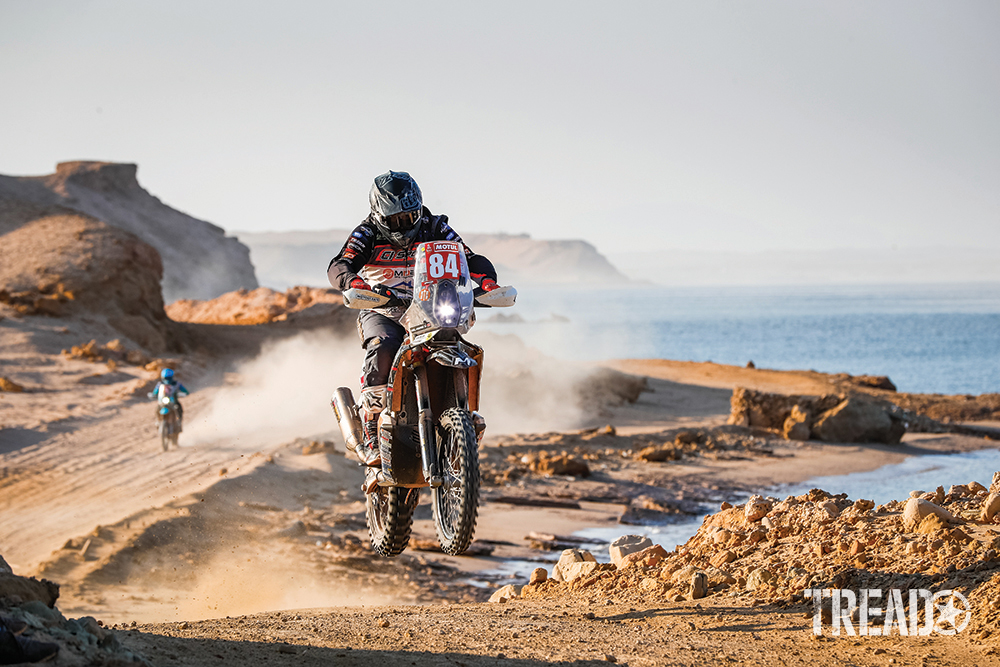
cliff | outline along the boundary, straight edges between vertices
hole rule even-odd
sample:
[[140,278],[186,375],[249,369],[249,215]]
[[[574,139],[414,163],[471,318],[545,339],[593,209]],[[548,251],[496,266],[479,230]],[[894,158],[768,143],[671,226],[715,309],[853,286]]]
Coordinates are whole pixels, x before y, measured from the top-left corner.
[[[589,243],[582,240],[536,240],[527,235],[489,234],[463,234],[463,238],[473,250],[490,258],[498,270],[501,284],[615,284],[628,282],[627,278]],[[294,285],[327,286],[326,269],[330,260],[340,249],[350,231],[344,230],[238,233],[239,239],[249,247],[262,284],[279,290]]]
[[163,267],[163,295],[167,302],[182,298],[209,299],[240,288],[255,289],[258,285],[247,247],[234,238],[226,236],[223,229],[167,206],[141,186],[136,177],[137,165],[78,161],[59,163],[54,174],[34,177],[0,176],[0,235],[8,234],[36,218],[40,208],[51,212],[55,206],[67,213],[81,213],[133,234],[160,253]]

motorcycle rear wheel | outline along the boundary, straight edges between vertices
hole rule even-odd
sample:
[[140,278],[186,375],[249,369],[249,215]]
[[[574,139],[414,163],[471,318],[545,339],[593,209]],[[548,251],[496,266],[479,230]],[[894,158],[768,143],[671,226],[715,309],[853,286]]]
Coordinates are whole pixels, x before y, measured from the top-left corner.
[[478,443],[470,413],[462,408],[449,408],[443,412],[438,424],[438,467],[444,480],[442,486],[432,489],[434,518],[439,542],[444,553],[452,555],[459,555],[467,550],[473,538],[478,515],[480,476],[478,456]]
[[373,550],[382,557],[390,558],[398,555],[404,551],[409,542],[412,526],[413,514],[419,499],[419,490],[400,487],[378,487],[366,496],[366,519],[369,531],[370,540]]

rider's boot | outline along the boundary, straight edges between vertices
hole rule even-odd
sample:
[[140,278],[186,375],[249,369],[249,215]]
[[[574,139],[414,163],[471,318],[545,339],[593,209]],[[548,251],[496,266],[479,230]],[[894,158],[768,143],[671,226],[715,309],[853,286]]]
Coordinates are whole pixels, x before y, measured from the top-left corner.
[[374,387],[367,387],[363,389],[360,397],[363,439],[362,447],[357,452],[365,465],[374,468],[381,468],[382,462],[378,439],[378,418],[384,407],[386,384]]

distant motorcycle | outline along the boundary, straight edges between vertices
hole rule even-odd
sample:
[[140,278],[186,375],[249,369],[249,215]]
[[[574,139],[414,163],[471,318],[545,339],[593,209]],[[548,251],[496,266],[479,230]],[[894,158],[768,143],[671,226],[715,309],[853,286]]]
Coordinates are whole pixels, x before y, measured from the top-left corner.
[[[372,547],[382,557],[398,556],[408,545],[420,488],[431,488],[437,538],[445,554],[462,554],[471,544],[478,514],[480,480],[478,446],[487,425],[478,413],[483,350],[462,337],[475,323],[474,307],[505,307],[514,305],[517,293],[513,287],[503,287],[485,293],[471,280],[462,243],[435,241],[419,244],[415,256],[413,298],[400,322],[407,332],[389,373],[385,409],[379,414],[378,437],[382,469],[366,468],[366,515]],[[340,386],[333,395],[332,405],[348,448],[358,452],[363,445],[360,415],[351,390]],[[344,305],[355,310],[407,304],[403,301],[360,288],[344,291]]]
[[171,444],[177,449],[179,435],[182,431],[182,424],[176,390],[167,385],[161,385],[156,394],[158,429],[161,439],[162,450],[167,452]]

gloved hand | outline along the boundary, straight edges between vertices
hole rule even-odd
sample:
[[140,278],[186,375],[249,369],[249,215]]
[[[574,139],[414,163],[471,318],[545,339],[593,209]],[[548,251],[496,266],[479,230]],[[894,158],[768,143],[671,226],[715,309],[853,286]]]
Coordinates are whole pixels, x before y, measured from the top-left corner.
[[481,289],[485,292],[489,292],[499,288],[499,285],[492,279],[487,277],[483,279],[480,285]]
[[382,296],[392,299],[398,299],[399,297],[397,293],[391,289],[381,284],[379,284],[372,287],[369,287],[370,291],[374,292]]
[[355,277],[350,283],[348,287],[351,289],[361,289],[365,290],[372,291],[372,289],[363,279],[359,277]]

